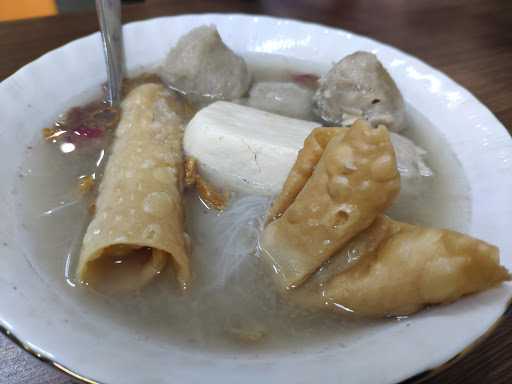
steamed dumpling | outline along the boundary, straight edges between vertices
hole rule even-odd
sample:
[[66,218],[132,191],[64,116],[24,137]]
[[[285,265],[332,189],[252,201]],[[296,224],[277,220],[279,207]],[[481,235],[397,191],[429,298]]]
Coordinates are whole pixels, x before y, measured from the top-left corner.
[[320,86],[314,96],[314,110],[321,119],[333,125],[351,125],[356,119],[365,118],[374,128],[383,123],[390,131],[398,132],[404,128],[405,116],[404,102],[401,94],[392,78],[374,54],[367,52],[359,51],[347,56],[333,66],[329,72],[320,79]]
[[161,69],[161,76],[163,80],[178,90],[194,96],[203,96],[214,99],[232,100],[240,98],[247,92],[250,82],[250,76],[245,61],[224,44],[215,26],[202,26],[192,30],[181,38],[176,45],[169,53]]

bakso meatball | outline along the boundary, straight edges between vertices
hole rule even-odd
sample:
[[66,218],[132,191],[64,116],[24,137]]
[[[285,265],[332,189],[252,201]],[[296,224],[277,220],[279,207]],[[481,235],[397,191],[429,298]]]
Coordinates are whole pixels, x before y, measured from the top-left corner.
[[270,81],[257,83],[251,88],[248,105],[255,108],[290,117],[301,119],[311,119],[312,111],[312,101],[313,91],[290,82],[274,82]]
[[405,119],[404,102],[401,94],[392,78],[374,54],[367,52],[360,51],[347,56],[333,66],[329,72],[320,79],[320,86],[314,96],[314,111],[318,116],[329,124],[340,125],[350,125],[358,118],[364,118],[369,121],[372,126],[376,127],[380,124],[386,125],[391,131],[398,132],[403,128]]
[[194,29],[180,39],[174,48],[170,50],[160,72],[162,79],[176,89],[193,96],[204,96],[214,99],[232,100],[240,98],[247,92],[250,82],[250,76],[245,61],[224,44],[215,26],[201,26]]

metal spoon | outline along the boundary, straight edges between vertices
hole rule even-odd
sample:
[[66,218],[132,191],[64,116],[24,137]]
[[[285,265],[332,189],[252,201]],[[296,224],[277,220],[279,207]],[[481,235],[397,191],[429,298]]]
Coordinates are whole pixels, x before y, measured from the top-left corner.
[[121,100],[121,87],[124,71],[124,58],[122,37],[121,14],[121,0],[96,0],[96,7],[100,26],[106,65],[107,69],[107,90],[106,101],[111,106],[118,106]]

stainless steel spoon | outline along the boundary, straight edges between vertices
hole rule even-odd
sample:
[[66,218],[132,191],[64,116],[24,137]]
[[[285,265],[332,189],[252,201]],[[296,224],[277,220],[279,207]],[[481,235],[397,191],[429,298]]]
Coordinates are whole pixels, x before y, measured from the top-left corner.
[[106,101],[112,106],[118,106],[121,100],[121,88],[124,71],[124,56],[122,36],[121,15],[121,0],[96,0],[96,7],[100,26],[107,71],[107,88]]

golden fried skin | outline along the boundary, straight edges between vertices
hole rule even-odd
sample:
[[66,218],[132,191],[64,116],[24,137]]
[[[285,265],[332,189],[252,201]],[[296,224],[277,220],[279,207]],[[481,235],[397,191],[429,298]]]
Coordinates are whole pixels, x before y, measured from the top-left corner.
[[426,305],[452,302],[465,295],[487,289],[509,279],[510,275],[506,269],[499,265],[499,253],[496,247],[466,235],[449,230],[427,228],[398,222],[381,215],[374,222],[371,226],[348,243],[345,250],[357,248],[360,253],[358,263],[339,273],[329,273],[329,265],[323,273],[328,279],[316,277],[302,292],[297,292],[298,296],[309,299],[310,304],[344,308],[363,316],[378,317],[394,315],[409,315],[419,310]]
[[184,167],[184,179],[186,187],[194,187],[202,200],[205,204],[217,210],[221,211],[227,206],[228,196],[226,193],[222,193],[217,190],[209,183],[204,180],[199,173],[196,159],[190,157],[185,160]]
[[400,179],[397,171],[395,155],[387,129],[382,126],[376,129],[371,128],[366,121],[359,120],[347,131],[314,130],[305,142],[305,147],[299,156],[281,194],[271,212],[270,217],[278,217],[264,228],[261,243],[264,255],[277,272],[277,281],[281,288],[292,288],[298,286],[353,237],[366,228],[374,221],[375,217],[389,207],[399,192]]
[[325,149],[330,140],[336,135],[340,135],[344,136],[347,130],[346,128],[326,127],[320,127],[314,129],[311,133],[305,140],[303,148],[299,151],[298,156],[287,178],[280,194],[273,202],[271,207],[267,215],[267,224],[279,218],[284,212],[293,202],[311,176]]
[[185,159],[184,166],[184,181],[185,187],[191,187],[195,185],[196,180],[198,176],[197,163],[196,159],[191,157],[189,157]]

